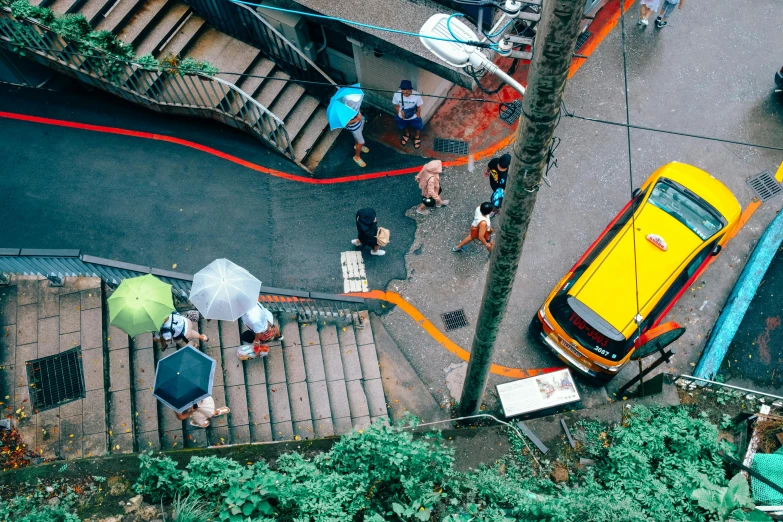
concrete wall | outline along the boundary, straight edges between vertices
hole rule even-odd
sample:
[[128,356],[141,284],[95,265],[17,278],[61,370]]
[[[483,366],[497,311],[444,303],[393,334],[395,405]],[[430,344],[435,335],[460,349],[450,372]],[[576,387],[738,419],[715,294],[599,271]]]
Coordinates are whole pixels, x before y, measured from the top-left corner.
[[[375,49],[352,40],[354,48],[354,57],[358,80],[363,87],[396,91],[399,87],[400,81],[404,79],[411,80],[416,90],[424,93],[442,95],[450,89],[453,83],[396,57],[384,54],[376,56]],[[365,91],[365,102],[390,114],[394,114],[394,109],[392,103],[393,92],[381,92]],[[422,109],[422,119],[426,123],[443,101],[425,97]]]

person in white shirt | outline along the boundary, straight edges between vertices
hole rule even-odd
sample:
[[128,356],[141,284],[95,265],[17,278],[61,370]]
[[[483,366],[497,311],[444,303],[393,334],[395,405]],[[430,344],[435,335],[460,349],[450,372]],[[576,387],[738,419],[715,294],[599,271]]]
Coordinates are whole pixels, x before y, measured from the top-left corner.
[[463,239],[458,245],[452,248],[452,252],[463,252],[465,247],[474,240],[477,240],[485,246],[490,253],[492,251],[493,243],[490,216],[494,208],[493,202],[484,202],[475,210],[473,223],[472,221],[470,234]]
[[278,327],[274,322],[274,318],[271,312],[259,303],[255,303],[257,305],[253,307],[241,317],[243,323],[249,330],[242,333],[242,341],[250,343],[257,343],[260,345],[274,339],[280,340],[284,339]]
[[421,118],[421,108],[423,101],[419,93],[413,89],[412,84],[410,80],[402,80],[400,86],[400,90],[395,93],[392,101],[395,108],[395,121],[399,130],[404,131],[400,142],[403,147],[407,144],[410,137],[410,128],[414,129],[414,148],[419,149],[421,145],[420,132],[423,128],[423,122]]
[[197,340],[208,342],[209,338],[205,335],[200,334],[196,325],[188,318],[176,312],[172,312],[166,319],[160,328],[160,331],[153,333],[153,339],[159,343],[162,351],[167,350],[169,340],[174,340],[178,348],[184,347],[187,344],[191,344],[195,347],[198,346]]

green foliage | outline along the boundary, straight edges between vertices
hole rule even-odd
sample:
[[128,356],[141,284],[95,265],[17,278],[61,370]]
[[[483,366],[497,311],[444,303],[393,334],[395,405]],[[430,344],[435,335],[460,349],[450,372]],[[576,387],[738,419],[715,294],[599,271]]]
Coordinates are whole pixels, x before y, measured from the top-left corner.
[[155,70],[160,67],[160,62],[150,54],[147,54],[142,56],[135,59],[134,62],[139,65],[146,69],[150,69]]
[[[132,46],[124,43],[109,31],[94,31],[87,19],[81,14],[67,14],[59,17],[49,9],[32,5],[26,0],[16,0],[9,4],[15,19],[33,19],[50,28],[65,39],[76,44],[76,49],[86,56],[95,56],[103,59],[100,69],[107,78],[116,82],[122,81],[129,72],[128,66],[129,62],[137,63],[146,69],[159,69],[163,66],[169,72],[182,75],[200,73],[214,76],[219,70],[206,61],[198,61],[189,57],[181,60],[177,56],[163,64],[152,56],[148,54],[136,59]],[[15,51],[24,57],[25,41],[12,42]],[[10,0],[0,0],[6,3]]]
[[263,520],[276,520],[273,516],[274,510],[272,503],[278,494],[283,477],[272,471],[264,463],[256,463],[255,465],[244,469],[238,478],[224,495],[223,502],[219,514],[219,520],[230,522],[257,522]]
[[12,15],[17,19],[24,18],[34,19],[44,25],[49,25],[55,18],[54,13],[48,8],[31,5],[27,0],[15,0],[10,6]]
[[76,41],[82,41],[92,30],[91,26],[83,14],[67,14],[57,18],[49,25],[55,32],[67,40]]
[[55,506],[51,506],[45,503],[45,499],[43,493],[27,496],[16,496],[7,501],[0,502],[0,521],[5,522],[80,522],[79,517],[73,513],[73,503],[71,498],[64,498]]
[[140,471],[140,475],[133,487],[134,491],[137,493],[149,496],[155,502],[159,501],[163,498],[173,499],[181,488],[183,479],[182,471],[177,469],[176,463],[170,457],[152,457],[152,451],[139,454]]
[[173,522],[206,522],[212,519],[213,511],[208,503],[204,501],[197,495],[193,495],[183,496],[179,493],[172,503]]
[[191,57],[188,57],[179,62],[178,72],[182,76],[199,72],[209,75],[213,75],[217,73],[218,69],[205,61],[198,61]]
[[[717,516],[718,520],[733,520],[740,521],[744,520],[765,521],[772,521],[770,517],[764,513],[754,510],[755,506],[753,502],[747,481],[742,474],[738,473],[732,478],[727,487],[720,487],[703,480],[703,487],[694,490],[690,495],[690,499],[696,501],[699,507],[712,514]],[[752,510],[746,513],[745,509]]]
[[727,429],[733,426],[734,424],[732,420],[732,416],[724,413],[721,418],[720,424],[720,428],[723,429]]
[[215,457],[193,457],[187,467],[187,472],[183,474],[180,488],[190,494],[211,495],[222,493],[228,486],[240,477],[244,468],[234,460]]

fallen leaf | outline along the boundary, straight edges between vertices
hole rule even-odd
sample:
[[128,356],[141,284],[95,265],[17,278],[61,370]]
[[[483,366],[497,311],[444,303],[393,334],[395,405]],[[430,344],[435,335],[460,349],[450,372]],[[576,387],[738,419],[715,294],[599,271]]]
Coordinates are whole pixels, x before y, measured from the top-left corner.
[[173,269],[176,269],[177,268],[177,264],[175,262],[172,266]]

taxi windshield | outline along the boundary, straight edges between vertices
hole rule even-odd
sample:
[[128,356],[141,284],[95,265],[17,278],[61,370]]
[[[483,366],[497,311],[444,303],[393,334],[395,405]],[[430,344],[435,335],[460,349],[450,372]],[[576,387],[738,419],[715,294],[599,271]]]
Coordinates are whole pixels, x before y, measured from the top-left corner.
[[710,238],[725,225],[725,220],[721,220],[717,212],[709,208],[709,205],[693,193],[669,180],[662,178],[654,187],[648,201],[652,204],[670,215],[679,221],[704,241]]

